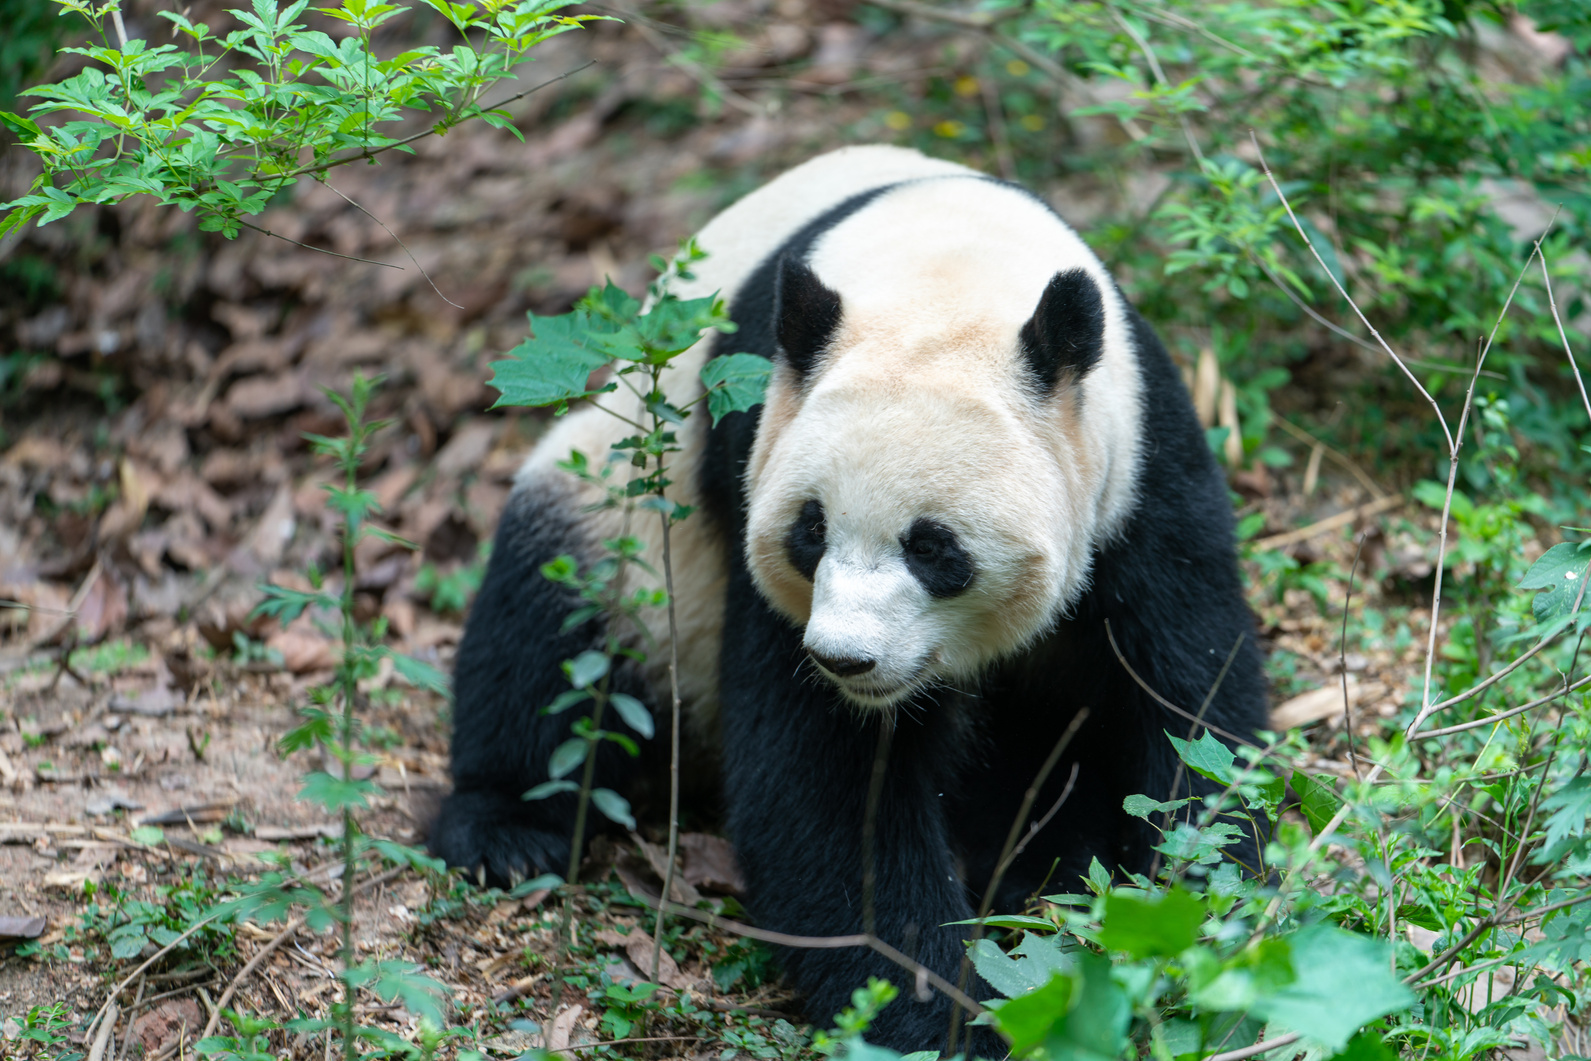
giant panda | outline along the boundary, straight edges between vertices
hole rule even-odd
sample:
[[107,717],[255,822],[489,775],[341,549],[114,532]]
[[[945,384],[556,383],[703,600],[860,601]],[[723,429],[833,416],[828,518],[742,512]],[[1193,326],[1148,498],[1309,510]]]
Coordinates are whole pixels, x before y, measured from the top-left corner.
[[[1201,789],[1181,771],[1167,732],[1188,736],[1190,725],[1138,685],[1110,647],[1106,626],[1144,685],[1228,735],[1246,736],[1262,724],[1265,683],[1236,565],[1229,496],[1178,374],[1158,339],[1077,234],[1039,198],[1018,186],[901,148],[863,145],[831,152],[789,171],[719,214],[698,235],[708,258],[672,290],[686,298],[721,292],[739,330],[702,339],[670,373],[670,398],[682,407],[700,395],[699,368],[717,354],[750,350],[775,362],[764,405],[711,426],[702,414],[683,427],[669,495],[701,510],[672,529],[680,683],[689,714],[686,739],[716,770],[727,831],[740,857],[748,908],[760,926],[802,936],[849,934],[863,929],[863,820],[882,724],[893,728],[872,844],[877,935],[954,982],[976,908],[1027,787],[1080,708],[1090,712],[1030,812],[1036,821],[1071,780],[1071,795],[1006,873],[994,909],[1017,910],[1036,890],[1074,891],[1095,858],[1110,871],[1148,869],[1156,834],[1121,808],[1131,793],[1163,799]],[[598,462],[631,428],[589,404],[556,421],[519,472],[457,655],[451,792],[431,833],[434,852],[493,883],[566,867],[575,797],[524,801],[579,712],[541,713],[566,685],[558,665],[605,637],[598,620],[562,629],[577,601],[538,572],[562,553],[591,561],[622,528],[618,511],[590,509],[601,493],[559,467],[573,449]],[[869,949],[788,949],[783,962],[814,1021],[826,1021],[868,977],[910,978]],[[908,991],[880,1015],[868,1038],[903,1051],[944,1045],[950,1003]],[[667,714],[670,646],[660,617],[642,664],[616,674],[617,686]],[[622,788],[637,767],[609,746],[597,764],[598,784]],[[632,518],[654,568],[661,563],[657,520]],[[618,393],[598,399],[636,420]]]

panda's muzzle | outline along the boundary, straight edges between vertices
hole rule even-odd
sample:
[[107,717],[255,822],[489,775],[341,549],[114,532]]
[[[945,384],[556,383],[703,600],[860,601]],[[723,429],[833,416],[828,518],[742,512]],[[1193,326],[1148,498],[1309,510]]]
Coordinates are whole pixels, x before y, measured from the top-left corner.
[[809,648],[807,653],[820,668],[840,678],[856,677],[872,671],[876,666],[877,661],[873,659],[828,657]]

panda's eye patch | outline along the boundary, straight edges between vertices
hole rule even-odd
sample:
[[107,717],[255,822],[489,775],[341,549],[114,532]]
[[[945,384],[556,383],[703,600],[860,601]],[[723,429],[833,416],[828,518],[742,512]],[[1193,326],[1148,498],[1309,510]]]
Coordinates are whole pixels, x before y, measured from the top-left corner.
[[826,519],[822,504],[815,499],[806,501],[797,517],[790,527],[784,543],[787,556],[792,566],[809,581],[814,579],[817,568],[826,548]]
[[901,540],[904,557],[911,573],[934,598],[947,598],[959,594],[971,585],[975,576],[975,569],[971,558],[950,528],[929,519],[918,519]]

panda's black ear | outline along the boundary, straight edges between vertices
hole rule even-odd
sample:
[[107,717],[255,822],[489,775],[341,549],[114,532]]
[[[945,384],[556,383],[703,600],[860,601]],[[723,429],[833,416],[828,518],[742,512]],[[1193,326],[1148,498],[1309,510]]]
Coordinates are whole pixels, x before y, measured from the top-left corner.
[[774,322],[779,347],[790,365],[803,378],[809,373],[832,338],[841,320],[841,303],[839,295],[824,285],[803,261],[785,254],[778,261],[775,280]]
[[1103,301],[1098,285],[1085,270],[1075,269],[1057,273],[1048,283],[1031,318],[1020,329],[1021,352],[1036,390],[1047,398],[1062,378],[1081,379],[1102,357],[1105,319]]

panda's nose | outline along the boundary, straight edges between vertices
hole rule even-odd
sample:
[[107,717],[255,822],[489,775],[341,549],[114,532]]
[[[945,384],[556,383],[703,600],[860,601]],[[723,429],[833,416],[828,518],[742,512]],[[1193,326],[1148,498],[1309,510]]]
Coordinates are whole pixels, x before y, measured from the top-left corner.
[[813,660],[830,673],[840,677],[852,677],[867,673],[875,668],[877,660],[869,659],[828,657],[809,649],[809,654]]

